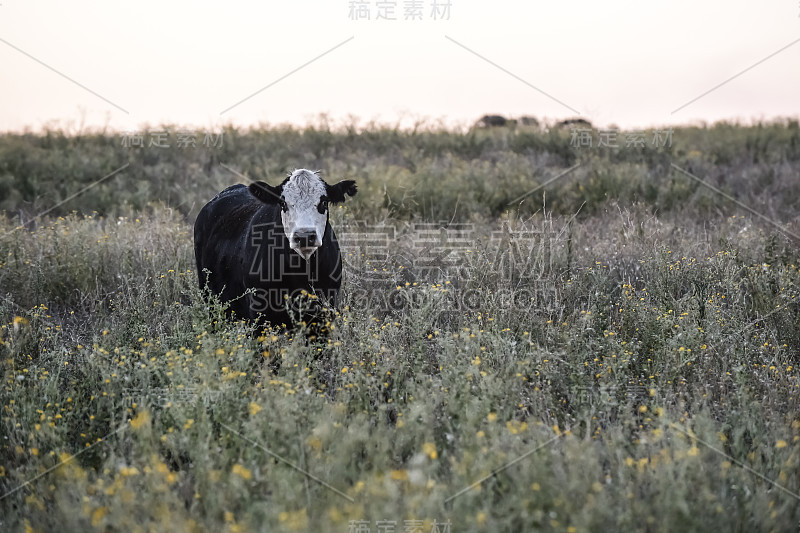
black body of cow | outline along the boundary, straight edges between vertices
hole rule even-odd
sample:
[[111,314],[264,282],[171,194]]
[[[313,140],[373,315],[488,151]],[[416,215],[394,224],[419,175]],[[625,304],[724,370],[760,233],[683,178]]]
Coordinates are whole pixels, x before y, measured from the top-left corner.
[[556,124],[557,127],[567,127],[571,126],[575,127],[575,126],[583,128],[591,128],[592,124],[587,120],[580,118],[571,118],[573,119],[568,119],[561,121]]
[[485,115],[478,121],[477,126],[482,127],[501,127],[509,125],[510,120],[500,115]]
[[[322,244],[307,261],[291,248],[284,233],[280,206],[266,204],[254,197],[245,185],[235,185],[224,190],[209,202],[200,212],[195,223],[195,250],[200,288],[206,287],[224,302],[231,302],[229,309],[234,318],[255,320],[262,324],[293,326],[300,320],[308,321],[320,311],[320,300],[334,304],[341,284],[342,265],[340,251],[335,234],[328,221],[326,225]],[[296,298],[304,292],[317,296],[316,300],[305,300],[310,306],[299,313]],[[252,294],[244,294],[248,289],[254,289]]]

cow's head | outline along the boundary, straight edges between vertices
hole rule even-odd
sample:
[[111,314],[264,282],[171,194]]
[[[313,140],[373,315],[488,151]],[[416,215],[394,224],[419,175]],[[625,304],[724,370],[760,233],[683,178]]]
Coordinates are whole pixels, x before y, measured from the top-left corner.
[[354,180],[345,180],[330,186],[315,172],[304,169],[295,170],[280,186],[271,186],[262,181],[256,182],[249,186],[250,193],[263,202],[280,206],[282,223],[286,237],[289,241],[290,247],[307,260],[322,244],[329,213],[328,205],[345,201],[346,195],[353,196],[358,192]]

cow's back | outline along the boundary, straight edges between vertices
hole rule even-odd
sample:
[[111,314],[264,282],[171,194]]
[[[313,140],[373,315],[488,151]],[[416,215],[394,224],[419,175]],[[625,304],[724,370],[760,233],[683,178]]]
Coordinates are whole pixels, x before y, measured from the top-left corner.
[[202,245],[215,235],[236,234],[240,235],[245,231],[251,220],[262,204],[251,196],[246,186],[239,184],[227,188],[210,200],[201,210],[196,219],[194,228],[195,236],[195,246]]
[[[265,206],[251,195],[246,186],[240,184],[229,187],[220,193],[205,205],[198,215],[194,226],[194,241],[199,283],[201,290],[207,287],[213,294],[220,295],[221,301],[230,301],[240,296],[244,291],[244,279],[243,266],[249,229],[253,219]],[[249,317],[246,303],[240,297],[231,308],[241,317]]]

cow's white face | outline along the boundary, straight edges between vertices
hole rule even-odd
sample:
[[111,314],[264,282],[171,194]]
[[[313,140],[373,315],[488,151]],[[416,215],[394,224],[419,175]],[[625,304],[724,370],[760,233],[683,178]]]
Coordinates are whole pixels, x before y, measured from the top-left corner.
[[307,260],[321,244],[328,219],[328,200],[326,194],[326,184],[316,174],[306,170],[296,170],[283,185],[281,197],[281,215],[284,231],[292,249],[296,251]]
[[342,181],[332,186],[323,181],[316,172],[298,168],[279,187],[272,187],[263,182],[258,182],[250,185],[250,192],[264,203],[280,205],[282,225],[291,248],[301,255],[306,261],[323,243],[323,238],[328,220],[328,203],[344,202],[345,194],[352,196],[356,194],[356,183],[351,180]]

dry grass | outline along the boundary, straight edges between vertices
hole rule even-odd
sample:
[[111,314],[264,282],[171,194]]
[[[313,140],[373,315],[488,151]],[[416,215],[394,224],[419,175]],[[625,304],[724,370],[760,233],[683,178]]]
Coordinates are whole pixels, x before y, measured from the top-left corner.
[[[624,531],[794,530],[800,518],[797,494],[800,488],[799,266],[797,243],[720,200],[695,190],[689,203],[654,215],[650,203],[591,197],[580,213],[537,209],[498,216],[460,214],[450,227],[420,226],[424,219],[396,217],[371,205],[369,190],[333,216],[348,262],[343,306],[330,338],[317,344],[281,331],[254,332],[246,325],[223,322],[221,304],[206,305],[196,287],[189,222],[174,209],[148,205],[111,216],[74,214],[40,221],[32,230],[7,217],[0,222],[0,376],[3,386],[0,422],[0,526],[5,530],[99,529],[348,531],[353,521],[395,521],[397,531],[419,519],[424,531],[449,520],[453,531]],[[385,248],[363,249],[364,226],[379,227]],[[702,197],[714,207],[693,215]],[[403,144],[390,136],[367,141]],[[771,198],[776,213],[783,199]]]

